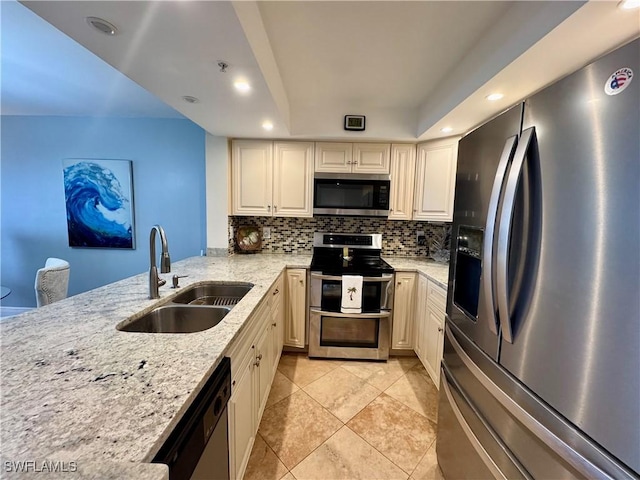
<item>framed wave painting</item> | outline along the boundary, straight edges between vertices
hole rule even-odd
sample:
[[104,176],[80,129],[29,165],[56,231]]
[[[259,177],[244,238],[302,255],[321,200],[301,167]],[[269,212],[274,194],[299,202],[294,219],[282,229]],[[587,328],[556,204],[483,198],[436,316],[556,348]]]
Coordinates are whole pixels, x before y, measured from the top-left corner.
[[69,247],[84,247],[130,249],[135,249],[134,234],[132,162],[128,160],[64,159],[63,164],[65,196],[69,243]]

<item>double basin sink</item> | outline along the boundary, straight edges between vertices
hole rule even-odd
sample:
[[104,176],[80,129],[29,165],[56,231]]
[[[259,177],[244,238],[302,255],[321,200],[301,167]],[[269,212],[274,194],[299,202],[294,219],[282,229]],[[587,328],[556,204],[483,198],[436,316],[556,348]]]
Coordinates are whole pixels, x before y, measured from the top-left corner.
[[219,283],[212,282],[193,286],[185,289],[168,303],[132,320],[127,320],[119,324],[116,328],[121,331],[151,333],[190,333],[204,331],[217,325],[229,312],[252,288],[254,284],[237,282]]

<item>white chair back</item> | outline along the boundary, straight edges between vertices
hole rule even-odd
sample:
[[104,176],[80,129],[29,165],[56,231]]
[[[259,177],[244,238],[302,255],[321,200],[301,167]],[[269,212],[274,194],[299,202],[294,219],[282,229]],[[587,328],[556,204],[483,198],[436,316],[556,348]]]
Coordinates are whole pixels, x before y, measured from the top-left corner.
[[57,258],[48,258],[45,263],[45,267],[38,270],[36,275],[35,286],[37,305],[39,307],[61,300],[67,297],[70,271],[70,265],[67,261]]

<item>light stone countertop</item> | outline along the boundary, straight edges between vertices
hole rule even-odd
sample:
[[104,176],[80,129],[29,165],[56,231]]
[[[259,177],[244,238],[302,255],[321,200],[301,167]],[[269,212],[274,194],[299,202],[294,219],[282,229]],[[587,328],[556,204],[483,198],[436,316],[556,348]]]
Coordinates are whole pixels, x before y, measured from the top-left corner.
[[438,263],[423,257],[382,257],[397,270],[410,271],[415,271],[424,274],[440,286],[446,290],[448,288],[449,264]]
[[[311,255],[252,254],[227,257],[194,257],[173,263],[171,274],[160,275],[169,281],[172,274],[189,275],[180,281],[183,288],[206,281],[249,281],[255,285],[216,328],[201,332],[177,335],[122,332],[115,329],[116,325],[133,316],[139,316],[168,301],[180,291],[164,286],[160,288],[160,299],[148,300],[148,274],[144,273],[89,291],[0,322],[0,440],[2,461],[75,461],[81,477],[109,478],[108,472],[117,477],[134,467],[137,478],[166,478],[168,469],[149,463],[241,331],[250,315],[284,268],[309,268]],[[446,287],[446,266],[415,258],[388,257],[387,261],[397,269],[419,271]],[[7,473],[3,463],[1,476]]]

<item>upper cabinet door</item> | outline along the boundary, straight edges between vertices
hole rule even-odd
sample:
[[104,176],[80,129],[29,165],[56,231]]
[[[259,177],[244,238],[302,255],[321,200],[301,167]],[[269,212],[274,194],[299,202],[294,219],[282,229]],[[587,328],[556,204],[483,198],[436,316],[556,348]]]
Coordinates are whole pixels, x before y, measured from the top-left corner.
[[389,220],[412,220],[413,211],[414,183],[415,173],[415,161],[416,149],[415,145],[401,144],[391,146],[391,168],[390,207]]
[[232,145],[232,180],[233,202],[232,211],[234,215],[272,216],[272,161],[272,141],[244,140],[233,140]]
[[314,144],[310,142],[274,142],[274,149],[273,209],[273,215],[287,217],[313,217],[313,186]]
[[353,164],[352,173],[386,174],[390,174],[390,156],[391,144],[364,143],[353,143]]
[[436,221],[452,221],[453,215],[453,206],[455,187],[455,179],[457,159],[458,138],[448,139],[420,144],[417,149],[417,162],[413,220]]
[[346,143],[316,142],[315,147],[315,172],[342,173],[350,173],[352,169],[352,143]]

